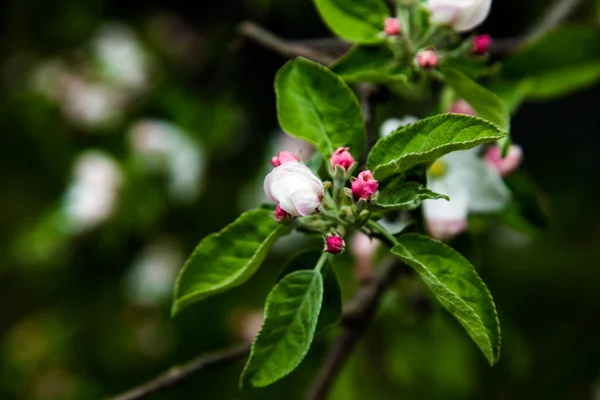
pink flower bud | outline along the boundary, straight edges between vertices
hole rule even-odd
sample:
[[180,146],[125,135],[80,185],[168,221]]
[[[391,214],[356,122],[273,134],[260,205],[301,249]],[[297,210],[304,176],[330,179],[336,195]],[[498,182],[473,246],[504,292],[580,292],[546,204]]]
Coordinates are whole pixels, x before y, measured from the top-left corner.
[[452,104],[449,110],[450,113],[467,115],[472,116],[477,116],[477,114],[471,106],[465,100],[461,99],[459,99]]
[[355,164],[355,160],[349,151],[349,147],[340,147],[336,149],[330,158],[330,162],[333,169],[335,170],[335,167],[339,165],[343,167],[347,171]]
[[367,170],[360,173],[357,179],[352,182],[351,187],[353,197],[355,201],[362,200],[370,201],[378,190],[378,182],[374,179],[372,171]]
[[401,25],[399,20],[395,18],[390,18],[385,19],[384,26],[384,31],[387,37],[388,36],[396,36],[400,35],[401,31]]
[[290,216],[289,213],[288,213],[279,206],[281,205],[277,205],[276,210],[275,208],[274,214],[275,220],[279,222],[286,218]]
[[436,52],[432,50],[422,50],[417,54],[416,59],[416,63],[420,68],[425,69],[431,69],[435,68],[438,64],[439,60],[438,56]]
[[273,167],[277,167],[285,163],[290,162],[298,162],[300,161],[298,157],[294,154],[288,151],[280,151],[279,154],[271,159],[271,163]]
[[492,41],[491,36],[487,34],[477,35],[473,40],[473,54],[479,56],[483,55],[487,52]]
[[326,244],[324,251],[325,251],[331,254],[339,254],[343,251],[345,247],[345,243],[342,238],[336,235],[329,235],[331,236],[327,236],[325,240]]
[[488,165],[499,172],[503,177],[508,175],[518,168],[522,161],[523,157],[523,152],[521,147],[517,145],[511,145],[506,157],[502,159],[502,149],[496,145],[488,150],[485,156],[485,160]]

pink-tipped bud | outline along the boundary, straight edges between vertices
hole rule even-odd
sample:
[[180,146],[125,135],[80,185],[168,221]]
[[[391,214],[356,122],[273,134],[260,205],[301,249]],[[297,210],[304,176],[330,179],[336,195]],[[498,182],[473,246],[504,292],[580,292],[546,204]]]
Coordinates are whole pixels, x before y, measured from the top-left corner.
[[502,150],[499,146],[495,146],[489,149],[485,156],[485,160],[487,164],[499,172],[503,177],[508,175],[518,168],[522,161],[523,157],[523,152],[521,147],[517,145],[511,145],[505,158],[502,158]]
[[271,163],[273,167],[277,167],[285,163],[290,162],[298,162],[300,161],[298,157],[294,154],[288,151],[280,151],[279,154],[271,159]]
[[492,40],[490,35],[486,34],[476,36],[473,40],[473,54],[476,55],[480,56],[485,54],[488,50],[491,44]]
[[355,164],[355,160],[349,151],[349,147],[340,147],[336,149],[330,158],[331,167],[335,170],[338,165],[342,167],[347,171]]
[[455,101],[450,107],[449,111],[450,113],[467,115],[472,116],[477,116],[477,114],[473,108],[466,101],[462,99]]
[[275,220],[279,222],[289,217],[291,215],[284,210],[278,205],[277,205],[275,210],[274,213]]
[[388,36],[397,36],[401,34],[401,25],[399,20],[395,18],[389,18],[385,19],[384,26],[384,31],[387,37]]
[[367,170],[360,173],[357,179],[352,182],[351,187],[352,194],[355,201],[363,200],[370,201],[378,190],[378,182],[374,179],[372,171]]
[[325,251],[331,254],[339,254],[343,251],[345,247],[345,243],[342,238],[336,235],[330,235],[326,237],[325,242],[325,247],[324,251]]
[[439,60],[438,56],[436,52],[432,50],[422,50],[417,54],[416,59],[416,63],[420,68],[425,69],[431,69],[435,68],[438,64]]

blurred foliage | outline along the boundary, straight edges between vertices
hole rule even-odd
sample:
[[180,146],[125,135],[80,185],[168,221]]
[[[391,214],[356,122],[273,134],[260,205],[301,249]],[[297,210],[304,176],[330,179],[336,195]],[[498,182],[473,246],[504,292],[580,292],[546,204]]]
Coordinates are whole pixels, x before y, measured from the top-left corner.
[[[0,163],[1,198],[0,217],[0,341],[0,399],[95,399],[121,391],[152,377],[173,364],[249,337],[240,318],[260,308],[286,259],[300,247],[319,249],[320,241],[293,236],[278,244],[259,273],[246,284],[188,309],[174,320],[169,317],[171,287],[184,258],[202,237],[232,221],[239,212],[261,202],[261,181],[271,155],[284,146],[276,122],[273,77],[285,59],[236,36],[236,24],[243,19],[254,19],[282,37],[307,38],[329,35],[310,1],[241,0],[232,2],[124,2],[91,0],[47,2],[6,0],[1,6]],[[551,102],[524,103],[512,123],[513,139],[525,149],[525,171],[539,185],[550,221],[540,220],[528,236],[510,228],[522,222],[506,216],[507,225],[489,219],[452,243],[475,264],[494,295],[503,328],[503,353],[497,366],[490,369],[456,322],[435,303],[431,309],[428,290],[418,281],[406,277],[387,296],[377,321],[344,370],[331,398],[508,399],[591,399],[600,397],[600,264],[598,254],[600,215],[594,197],[600,171],[596,154],[599,143],[598,85]],[[321,336],[295,374],[267,389],[243,392],[236,386],[242,363],[197,375],[187,383],[154,398],[269,399],[302,399],[327,350],[335,329]],[[538,17],[548,2],[496,1],[490,18],[481,29],[496,37],[509,37],[525,31]],[[378,118],[416,114],[432,105],[395,100],[379,110]],[[130,43],[107,64],[96,47],[104,31],[117,36],[116,44]],[[355,289],[352,258],[346,253],[336,264],[346,299]],[[573,19],[598,24],[598,2],[589,3]],[[172,181],[189,178],[198,191],[181,195]],[[102,180],[99,189],[96,168],[113,170],[111,182]],[[540,216],[527,193],[521,193],[528,213]],[[100,202],[105,213],[87,213],[89,203]],[[91,173],[82,159],[89,152],[95,155]],[[178,168],[178,160],[188,156],[193,160]]]

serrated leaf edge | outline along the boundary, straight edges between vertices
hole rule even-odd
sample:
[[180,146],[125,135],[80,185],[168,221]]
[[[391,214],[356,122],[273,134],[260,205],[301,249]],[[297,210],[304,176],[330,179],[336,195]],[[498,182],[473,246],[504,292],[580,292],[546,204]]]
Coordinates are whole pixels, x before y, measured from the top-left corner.
[[[499,318],[493,297],[487,286],[477,272],[473,265],[464,256],[454,249],[444,243],[424,235],[416,234],[406,234],[401,236],[399,240],[403,237],[411,236],[418,237],[424,237],[430,240],[435,241],[441,244],[451,253],[466,262],[475,274],[476,278],[482,285],[486,295],[493,305],[493,313],[496,324],[498,337],[498,342],[497,346],[490,346],[493,354],[487,354],[484,350],[483,353],[491,366],[495,365],[499,360],[501,347],[501,341],[502,337]],[[397,242],[394,247],[398,246],[402,248],[405,253],[409,255],[412,259],[406,259],[392,250],[395,255],[402,259],[402,261],[410,265],[412,261],[419,264],[436,279],[447,293],[451,293],[455,295],[455,293],[450,290],[443,284],[437,278],[426,266],[416,260],[408,249],[399,242]],[[471,307],[458,296],[455,296],[463,303],[465,307],[472,311],[475,316],[481,321],[482,325],[484,325],[482,320],[472,307]],[[486,334],[490,343],[492,343],[491,337]]]
[[[242,281],[232,285],[243,273],[245,269],[236,274],[231,276],[214,289],[199,293],[192,293],[179,298],[177,296],[179,289],[181,280],[185,272],[198,252],[200,251],[200,247],[205,240],[227,233],[236,223],[237,219],[220,231],[208,235],[197,245],[192,253],[188,258],[179,273],[176,283],[174,293],[174,300],[171,313],[172,317],[176,315],[183,309],[195,302],[203,299],[212,295],[217,294],[226,290],[244,283],[246,281]],[[275,240],[289,232],[290,228],[284,225],[278,225],[259,246],[253,256],[246,265],[251,264],[256,261],[256,255],[260,253],[263,248],[268,245],[272,245]],[[264,209],[255,209],[247,212],[241,215],[249,213],[261,211],[269,211]]]

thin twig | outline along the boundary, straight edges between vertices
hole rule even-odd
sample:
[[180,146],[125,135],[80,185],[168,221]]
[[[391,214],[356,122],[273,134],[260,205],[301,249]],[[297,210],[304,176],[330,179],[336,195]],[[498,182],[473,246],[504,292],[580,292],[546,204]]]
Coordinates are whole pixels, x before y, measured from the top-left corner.
[[193,360],[181,365],[172,367],[167,371],[149,381],[123,393],[107,400],[138,400],[146,397],[161,390],[175,385],[185,380],[195,373],[208,368],[221,366],[229,364],[249,354],[250,350],[250,344],[245,343],[234,347],[207,355],[201,356]]
[[267,48],[276,52],[286,57],[291,58],[301,56],[322,64],[327,66],[337,59],[327,53],[306,45],[285,40],[278,37],[257,24],[250,21],[245,21],[239,24],[238,31],[243,36],[253,40]]
[[342,331],[333,345],[327,357],[323,366],[315,379],[306,400],[320,400],[325,399],[332,387],[335,380],[358,341],[366,331],[373,319],[379,304],[382,295],[400,274],[410,273],[410,268],[397,259],[393,259],[380,269],[378,274],[374,280],[360,288],[355,297],[346,310],[344,314]]
[[556,0],[554,4],[547,11],[539,21],[525,34],[519,37],[495,40],[490,47],[490,52],[498,54],[505,53],[513,51],[532,42],[558,26],[571,15],[574,10],[584,2],[584,0]]

